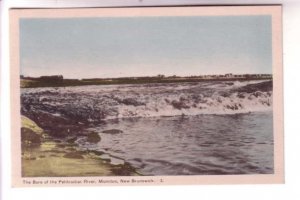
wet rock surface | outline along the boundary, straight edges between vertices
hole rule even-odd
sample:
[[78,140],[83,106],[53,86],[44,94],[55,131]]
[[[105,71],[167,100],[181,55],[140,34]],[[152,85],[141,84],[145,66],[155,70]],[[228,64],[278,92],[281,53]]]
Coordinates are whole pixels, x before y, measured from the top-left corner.
[[101,141],[101,138],[97,132],[92,132],[88,134],[87,137],[87,142],[92,143],[97,143]]
[[[63,176],[120,175],[137,174],[124,160],[120,159],[113,165],[114,159],[109,153],[110,146],[104,146],[106,139],[112,137],[126,138],[127,127],[110,126],[110,120],[130,119],[153,117],[216,114],[233,114],[272,109],[272,80],[258,83],[248,82],[214,82],[171,84],[154,84],[119,86],[101,86],[54,88],[36,88],[22,89],[21,98],[21,113],[36,123],[43,132],[39,143],[32,133],[41,133],[29,127],[23,127],[27,140],[35,141],[40,144],[23,150],[22,163],[24,175],[29,176]],[[93,133],[89,130],[97,130],[101,135]],[[105,152],[90,150],[98,148]],[[123,155],[121,157],[131,161]],[[82,144],[87,144],[85,149]],[[52,163],[60,163],[59,166]]]
[[111,129],[107,130],[103,130],[102,133],[113,134],[118,134],[123,133],[123,131],[118,129]]
[[[81,149],[76,142],[79,136],[75,136],[57,137],[53,134],[49,135],[30,119],[24,116],[24,118],[21,130],[22,146],[22,177],[59,177],[78,176],[76,177],[85,176],[95,176],[138,175],[134,168],[133,168],[127,164],[112,163],[113,158],[103,152],[94,150]],[[94,132],[85,133],[85,136],[89,142],[94,143],[100,142],[101,139],[98,133]]]
[[264,82],[252,84],[247,85],[239,88],[237,89],[232,90],[232,91],[237,92],[245,92],[250,93],[258,91],[265,92],[272,91],[273,87],[273,81],[266,81]]
[[[264,80],[266,81],[222,81],[194,83],[166,84],[122,85],[110,86],[90,86],[55,88],[30,88],[22,89],[21,98],[21,113],[34,121],[41,127],[50,134],[59,137],[66,137],[70,134],[82,135],[87,134],[81,132],[87,127],[97,125],[105,124],[107,120],[134,117],[146,117],[167,116],[195,114],[227,114],[227,111],[238,113],[261,110],[270,109],[272,102],[272,90],[273,86],[272,81]],[[241,104],[242,106],[234,110],[230,108],[232,103],[237,104]],[[271,103],[264,103],[269,100]]]
[[62,157],[66,158],[79,159],[83,159],[84,158],[81,152],[71,152],[67,153]]
[[28,128],[21,128],[21,138],[22,144],[29,145],[33,145],[35,146],[40,144],[41,142],[41,135],[38,134],[32,130]]

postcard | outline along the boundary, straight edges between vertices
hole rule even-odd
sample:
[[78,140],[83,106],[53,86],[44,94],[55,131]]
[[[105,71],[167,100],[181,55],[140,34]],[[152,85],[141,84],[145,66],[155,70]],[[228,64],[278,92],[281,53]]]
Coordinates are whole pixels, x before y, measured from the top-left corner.
[[101,8],[62,9],[10,9],[10,27],[12,138],[12,183],[14,187],[69,186],[157,185],[216,184],[257,184],[284,183],[283,136],[282,40],[281,5],[264,6],[223,6],[163,7]]

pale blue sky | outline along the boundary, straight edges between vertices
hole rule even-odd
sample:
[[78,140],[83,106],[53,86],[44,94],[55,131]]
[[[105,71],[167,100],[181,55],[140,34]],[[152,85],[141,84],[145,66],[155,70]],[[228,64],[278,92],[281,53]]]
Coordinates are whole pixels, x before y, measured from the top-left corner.
[[150,76],[159,74],[172,75],[191,75],[237,73],[272,73],[271,20],[271,16],[201,16],[197,17],[136,17],[114,18],[60,18],[20,19],[20,55],[21,73],[26,76],[35,76],[61,74],[65,77],[73,78],[109,77],[132,76]]

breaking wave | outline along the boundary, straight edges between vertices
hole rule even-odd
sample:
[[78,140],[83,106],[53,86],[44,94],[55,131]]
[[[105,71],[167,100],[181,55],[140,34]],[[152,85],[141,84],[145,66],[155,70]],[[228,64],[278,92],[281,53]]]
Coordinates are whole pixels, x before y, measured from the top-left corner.
[[214,82],[184,83],[165,83],[133,85],[83,86],[74,87],[54,88],[29,88],[21,90],[22,113],[36,113],[41,112],[65,118],[70,118],[85,122],[100,121],[108,119],[139,117],[174,116],[179,115],[223,114],[231,114],[272,110],[272,81],[218,81]]

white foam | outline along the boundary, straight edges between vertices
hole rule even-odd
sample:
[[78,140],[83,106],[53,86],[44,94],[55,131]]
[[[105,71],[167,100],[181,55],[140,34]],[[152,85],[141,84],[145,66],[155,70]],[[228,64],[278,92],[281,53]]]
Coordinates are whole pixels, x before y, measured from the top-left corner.
[[[68,87],[62,88],[40,88],[22,89],[22,95],[26,100],[26,96],[30,98],[36,98],[38,104],[42,104],[60,108],[60,110],[69,109],[75,109],[82,108],[91,113],[100,111],[105,113],[105,119],[137,117],[150,117],[165,116],[188,115],[215,114],[231,114],[252,112],[267,111],[272,110],[272,91],[264,92],[242,93],[232,92],[231,88],[242,87],[251,84],[259,83],[265,81],[248,81],[242,82],[236,81],[229,84],[225,82],[195,83],[192,84],[188,83],[168,84],[162,85],[157,84],[150,87],[146,84],[140,85],[125,85],[91,86]],[[206,88],[214,88],[213,92]],[[222,92],[227,94],[227,96],[222,96]],[[91,121],[99,119],[88,118]],[[59,111],[54,114],[59,116]]]

